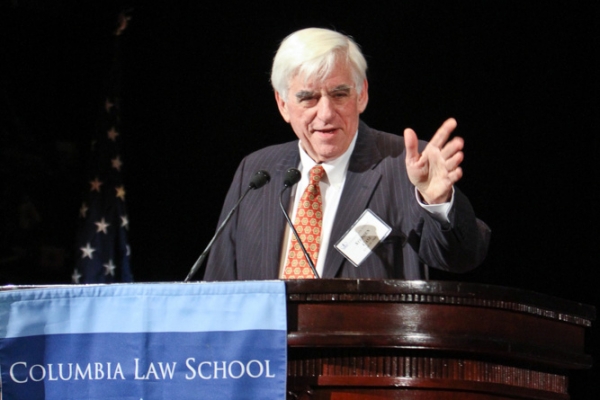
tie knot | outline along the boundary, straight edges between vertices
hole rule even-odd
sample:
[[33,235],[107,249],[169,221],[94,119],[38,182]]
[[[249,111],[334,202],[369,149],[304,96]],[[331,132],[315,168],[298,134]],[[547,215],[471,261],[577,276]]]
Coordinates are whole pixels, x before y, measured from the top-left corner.
[[310,171],[310,182],[313,183],[318,183],[325,175],[325,171],[322,165],[315,165]]

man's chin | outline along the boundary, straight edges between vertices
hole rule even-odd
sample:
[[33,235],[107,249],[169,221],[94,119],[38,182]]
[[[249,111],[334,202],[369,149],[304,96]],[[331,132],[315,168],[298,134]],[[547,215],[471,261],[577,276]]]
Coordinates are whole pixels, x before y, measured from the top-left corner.
[[341,156],[345,150],[340,148],[339,146],[323,146],[325,147],[317,148],[316,155],[318,159],[317,162],[326,162],[334,160]]

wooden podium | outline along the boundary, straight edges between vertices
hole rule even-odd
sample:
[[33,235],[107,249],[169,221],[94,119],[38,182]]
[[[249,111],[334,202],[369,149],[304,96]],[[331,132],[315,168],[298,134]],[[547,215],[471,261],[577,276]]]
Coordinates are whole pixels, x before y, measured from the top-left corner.
[[493,286],[452,282],[380,280],[336,280],[287,281],[288,343],[288,399],[416,399],[457,400],[486,399],[569,399],[567,374],[571,371],[590,368],[593,360],[584,350],[585,331],[595,317],[594,307],[521,290]]

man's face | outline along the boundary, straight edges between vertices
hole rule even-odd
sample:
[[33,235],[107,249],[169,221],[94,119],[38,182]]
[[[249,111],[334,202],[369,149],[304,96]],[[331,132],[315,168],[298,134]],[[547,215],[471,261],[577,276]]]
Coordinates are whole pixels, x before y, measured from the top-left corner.
[[365,109],[368,101],[367,81],[363,81],[363,87],[359,96],[355,86],[350,67],[343,63],[337,62],[330,76],[321,81],[311,80],[305,81],[304,76],[296,75],[289,83],[287,99],[282,98],[277,91],[275,95],[279,110],[285,121],[289,123],[302,144],[303,148],[316,163],[334,160],[343,154],[348,148],[358,130],[359,116]]

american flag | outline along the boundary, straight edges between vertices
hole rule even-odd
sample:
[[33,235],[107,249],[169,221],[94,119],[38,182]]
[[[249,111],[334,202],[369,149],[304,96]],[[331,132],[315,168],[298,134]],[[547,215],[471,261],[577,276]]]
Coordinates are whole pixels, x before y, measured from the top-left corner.
[[126,27],[129,18],[124,12],[119,15],[118,28],[114,31],[116,46],[112,69],[109,74],[107,89],[108,95],[102,108],[96,137],[92,141],[92,147],[89,161],[90,165],[88,169],[90,173],[79,215],[80,223],[77,236],[77,256],[72,279],[73,283],[97,283],[132,282],[133,278],[130,266],[130,248],[128,242],[129,223],[126,208],[126,192],[123,180],[122,134],[120,129],[119,96],[118,38]]

